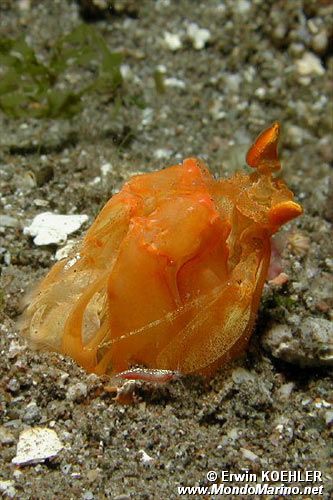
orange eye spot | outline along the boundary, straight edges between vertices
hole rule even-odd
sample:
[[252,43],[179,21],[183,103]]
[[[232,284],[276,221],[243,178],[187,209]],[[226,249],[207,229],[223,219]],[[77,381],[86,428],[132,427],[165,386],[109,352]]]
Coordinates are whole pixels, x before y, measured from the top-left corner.
[[254,168],[270,170],[271,172],[279,170],[281,167],[279,162],[277,149],[280,130],[280,125],[276,121],[273,125],[266,129],[259,135],[254,143],[250,148],[246,156],[246,161],[248,165]]
[[271,208],[268,214],[269,223],[273,226],[280,226],[286,223],[296,217],[302,214],[303,211],[300,205],[295,202],[291,201],[286,201],[278,204]]

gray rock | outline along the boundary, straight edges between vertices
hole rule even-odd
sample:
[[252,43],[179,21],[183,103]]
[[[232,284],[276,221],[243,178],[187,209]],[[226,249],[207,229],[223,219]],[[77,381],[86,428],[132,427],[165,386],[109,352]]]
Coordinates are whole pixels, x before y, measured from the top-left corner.
[[331,425],[333,422],[333,410],[329,410],[325,412],[325,421],[327,425]]
[[9,445],[14,443],[15,441],[15,439],[13,435],[9,430],[2,426],[0,426],[0,444],[5,445]]
[[79,382],[78,383],[73,385],[68,388],[66,395],[67,400],[73,401],[74,402],[78,402],[83,400],[87,395],[87,385],[83,383]]
[[239,368],[235,368],[232,372],[232,377],[233,381],[237,384],[243,384],[241,383],[251,382],[255,380],[255,376],[249,371],[241,367],[237,367]]
[[93,494],[90,490],[86,491],[85,491],[82,496],[82,500],[93,500],[95,498]]
[[19,227],[20,224],[18,220],[14,217],[7,215],[0,215],[0,226],[5,227]]
[[296,385],[292,382],[288,382],[290,383],[286,383],[281,386],[278,391],[278,395],[279,399],[284,400],[288,400],[295,386]]
[[333,366],[333,323],[323,318],[309,317],[302,320],[298,327],[292,327],[286,324],[274,324],[263,336],[262,341],[263,347],[274,356],[288,362],[302,366]]
[[16,494],[16,491],[14,487],[14,481],[10,480],[1,480],[0,483],[0,492],[4,494],[4,496],[6,496],[10,498],[14,498]]
[[11,392],[13,393],[17,393],[20,389],[20,384],[18,380],[14,377],[10,379],[7,385],[7,389]]
[[245,448],[240,448],[241,451],[244,458],[248,460],[253,462],[258,461],[260,460],[258,455],[254,453],[250,450]]
[[40,420],[41,416],[40,410],[36,402],[32,401],[32,402],[28,404],[23,415],[22,420],[27,423],[30,424],[34,423]]
[[323,54],[326,50],[329,42],[329,38],[325,29],[324,29],[320,31],[313,37],[311,45],[314,51],[318,54]]

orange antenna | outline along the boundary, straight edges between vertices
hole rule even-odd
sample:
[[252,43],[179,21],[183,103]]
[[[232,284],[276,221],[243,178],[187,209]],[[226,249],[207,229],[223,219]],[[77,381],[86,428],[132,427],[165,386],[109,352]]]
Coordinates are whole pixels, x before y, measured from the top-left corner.
[[273,172],[279,170],[281,167],[278,157],[277,149],[280,131],[280,124],[277,121],[261,133],[250,148],[246,156],[246,161],[248,165],[261,171],[268,171]]

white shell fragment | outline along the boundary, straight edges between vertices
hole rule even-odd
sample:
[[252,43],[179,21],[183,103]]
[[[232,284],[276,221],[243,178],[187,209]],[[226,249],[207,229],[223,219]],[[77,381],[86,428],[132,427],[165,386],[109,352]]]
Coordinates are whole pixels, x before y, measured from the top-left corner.
[[57,260],[58,261],[68,257],[72,252],[76,244],[76,241],[71,239],[69,239],[66,244],[66,245],[58,249],[55,254],[55,260]]
[[204,28],[200,28],[196,23],[190,23],[187,28],[187,33],[188,37],[191,41],[193,46],[195,50],[200,50],[204,48],[207,42],[211,37],[211,34],[209,30]]
[[68,235],[78,230],[84,222],[88,221],[88,216],[84,214],[80,215],[61,215],[48,212],[43,212],[34,218],[30,226],[24,227],[23,232],[26,235],[34,236],[34,243],[37,245],[62,244],[66,242]]
[[36,464],[42,462],[46,459],[53,458],[59,453],[63,446],[55,431],[47,428],[37,427],[33,428],[27,429],[20,434],[17,449],[16,455],[11,461],[16,465]]
[[173,77],[168,77],[170,78],[165,78],[164,81],[165,86],[170,87],[172,87],[182,89],[186,88],[186,85],[184,81],[180,79]]
[[174,34],[169,32],[165,32],[164,35],[164,40],[166,47],[172,51],[175,51],[181,48],[182,47],[182,43],[179,35],[178,34]]
[[260,460],[258,455],[257,455],[250,450],[245,448],[240,448],[241,451],[244,458],[248,460],[253,462],[258,461]]
[[168,158],[172,155],[173,151],[171,149],[163,148],[159,148],[161,149],[156,149],[154,152],[154,157],[157,159],[164,159]]
[[105,163],[101,165],[101,173],[103,177],[107,176],[108,174],[113,172],[113,167],[111,163]]
[[154,461],[153,457],[149,456],[145,451],[146,450],[140,449],[139,452],[141,455],[141,462],[145,465],[149,465]]
[[15,482],[12,480],[0,480],[0,492],[4,494],[4,498],[6,496],[10,498],[15,498],[16,493],[17,493],[14,487]]
[[296,60],[296,66],[298,73],[302,76],[317,75],[322,76],[325,72],[325,70],[321,63],[321,60],[317,56],[310,52],[305,52],[301,59]]

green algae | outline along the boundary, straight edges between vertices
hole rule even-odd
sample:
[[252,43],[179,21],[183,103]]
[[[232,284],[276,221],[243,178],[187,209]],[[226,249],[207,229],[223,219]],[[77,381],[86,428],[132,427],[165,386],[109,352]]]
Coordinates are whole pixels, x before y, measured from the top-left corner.
[[[3,72],[0,83],[0,109],[11,118],[23,118],[27,117],[42,118],[71,118],[81,110],[83,105],[82,96],[92,92],[107,94],[110,99],[115,99],[116,95],[122,84],[120,65],[122,61],[122,55],[116,52],[111,52],[104,39],[93,27],[81,24],[70,33],[57,39],[50,51],[50,56],[46,62],[41,62],[32,47],[22,38],[14,39],[0,38],[0,68]],[[88,73],[86,83],[80,85],[77,81],[71,82],[69,71],[84,68]]]

